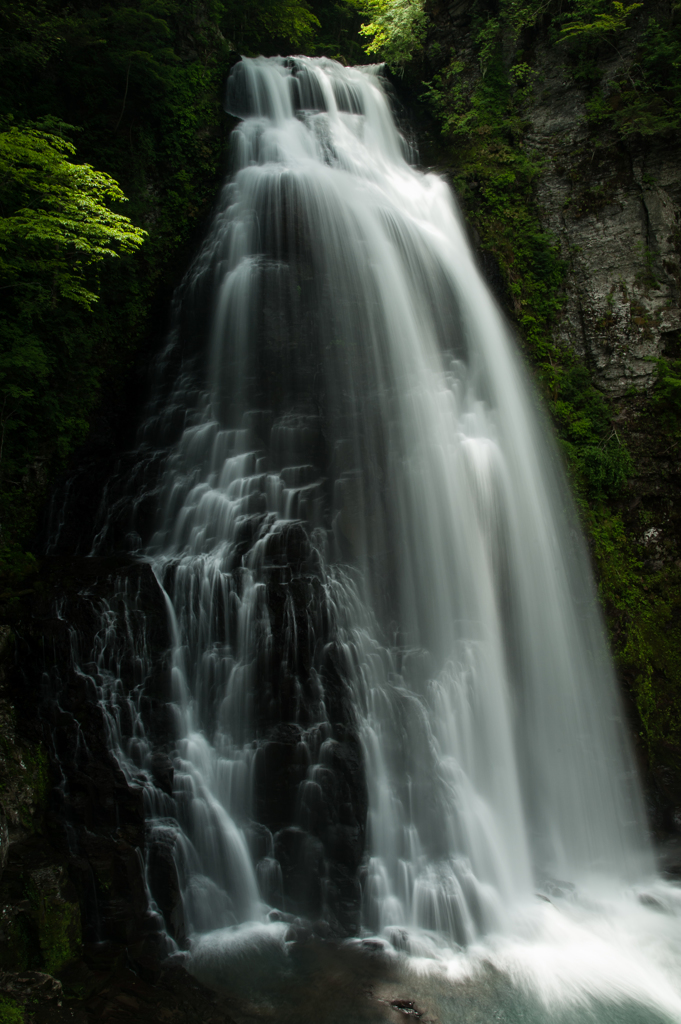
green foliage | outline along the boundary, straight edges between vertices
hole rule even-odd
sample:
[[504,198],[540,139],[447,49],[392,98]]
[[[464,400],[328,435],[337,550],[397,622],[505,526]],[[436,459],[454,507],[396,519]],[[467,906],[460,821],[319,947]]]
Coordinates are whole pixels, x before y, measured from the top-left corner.
[[652,573],[646,572],[641,551],[625,527],[621,515],[601,506],[597,509],[586,509],[585,514],[598,572],[600,594],[608,615],[612,643],[621,672],[628,682],[640,721],[642,742],[655,766],[668,765],[678,770],[681,766],[678,747],[681,742],[681,604],[681,573],[672,566]]
[[602,442],[597,445],[586,445],[573,451],[573,458],[576,470],[586,492],[593,496],[601,496],[616,497],[632,473],[633,463],[627,448],[620,443],[612,444]]
[[440,123],[444,138],[467,137],[477,125],[477,113],[471,101],[471,91],[465,62],[455,57],[443,70],[437,73],[431,81],[423,83],[425,91],[420,98],[428,103]]
[[[70,161],[76,147],[63,137],[29,126],[19,127],[10,123],[0,134],[0,286],[4,299],[0,322],[0,517],[3,541],[0,545],[0,570],[6,569],[5,587],[17,586],[22,575],[36,567],[32,556],[22,551],[18,541],[31,527],[42,488],[51,467],[60,463],[87,432],[87,417],[96,400],[101,369],[97,366],[87,315],[98,296],[97,266],[108,258],[134,253],[147,234],[108,204],[126,201],[122,190],[110,175]],[[55,122],[64,131],[70,126]]]
[[24,1024],[25,1017],[22,1007],[14,1000],[6,996],[0,996],[0,1024]]
[[[626,6],[616,3],[606,7],[603,0],[575,0],[572,12],[565,15],[560,37],[570,45],[569,69],[576,80],[584,83],[591,92],[587,100],[588,119],[594,127],[610,126],[621,136],[649,136],[678,129],[681,123],[681,28],[675,21],[674,8],[666,25],[654,16],[645,14],[645,7],[642,3]],[[633,54],[625,59],[613,41],[634,27],[630,16],[639,8],[644,8]],[[602,85],[604,52],[612,56],[613,52],[621,58],[618,72],[609,78],[606,86]]]
[[[628,27],[629,19],[634,11],[642,7],[642,3],[634,3],[626,6],[618,0],[613,0],[609,7],[605,11],[601,2],[590,0],[577,0],[574,13],[568,16],[569,20],[562,28],[561,35],[563,39],[573,39],[579,37],[604,37],[611,33],[620,33]],[[579,21],[580,17],[594,18],[592,21]]]
[[254,7],[254,12],[264,31],[270,36],[275,37],[280,36],[290,40],[295,46],[300,46],[312,40],[316,29],[320,27],[320,23],[318,19],[306,5],[293,0],[277,0],[268,4],[260,1]]
[[311,6],[320,23],[320,27],[313,41],[309,46],[309,52],[340,60],[344,64],[358,65],[367,62],[367,56],[362,45],[362,40],[359,34],[361,25],[362,17],[355,0],[311,0]]
[[514,41],[522,29],[534,26],[540,17],[550,9],[552,0],[500,0],[499,8],[502,20],[511,30]]
[[[117,403],[146,339],[164,327],[150,315],[157,294],[167,295],[186,265],[192,240],[213,203],[224,170],[227,123],[222,110],[224,80],[238,53],[321,52],[341,58],[364,59],[356,31],[360,15],[348,0],[111,0],[103,5],[57,0],[20,0],[0,7],[0,212],[4,218],[0,240],[2,312],[0,316],[0,600],[5,610],[36,564],[28,548],[47,487],[88,432],[90,420],[104,392],[110,405]],[[124,194],[129,198],[126,220],[119,207]],[[136,253],[144,228],[149,237]]]
[[77,957],[81,941],[80,909],[78,904],[69,902],[53,894],[46,895],[30,889],[30,897],[34,914],[37,922],[40,946],[46,972],[53,975]]
[[490,17],[486,20],[478,31],[475,37],[475,41],[478,49],[478,61],[482,77],[484,78],[489,65],[495,56],[498,56],[500,35],[502,22],[499,18]]
[[651,404],[659,416],[669,436],[673,437],[681,434],[681,359],[658,359],[656,363],[656,381],[652,397]]
[[392,70],[398,70],[411,60],[422,50],[426,36],[428,20],[424,10],[424,0],[353,0],[361,13],[370,17],[370,21],[362,24],[359,32],[370,40],[365,46],[365,53],[379,55]]
[[[620,428],[613,421],[613,405],[592,385],[591,374],[569,350],[553,344],[552,333],[561,316],[564,269],[556,244],[541,228],[534,187],[543,169],[539,158],[525,150],[523,112],[538,78],[530,50],[521,48],[521,30],[547,14],[547,35],[557,42],[562,36],[569,73],[586,88],[588,117],[595,134],[602,127],[613,128],[621,136],[658,134],[681,124],[681,34],[672,17],[664,26],[637,5],[614,5],[606,0],[574,0],[560,9],[529,4],[513,6],[500,0],[492,17],[480,4],[473,6],[471,31],[461,47],[426,85],[425,99],[440,122],[448,167],[484,251],[493,257],[504,283],[506,299],[547,400],[569,468],[597,570],[601,599],[606,610],[614,653],[638,714],[641,738],[652,764],[681,768],[681,573],[677,565],[663,564],[648,551],[646,510],[627,516],[621,511],[627,480],[638,471]],[[674,445],[681,435],[681,359],[658,360],[656,384],[640,415]],[[585,186],[578,209],[607,202],[608,186],[588,178],[594,151],[592,146],[587,168],[576,163],[571,170]],[[644,293],[657,285],[658,270],[655,254],[643,249],[636,284]],[[618,60],[624,70],[604,89],[601,83],[605,61]],[[635,25],[636,36],[625,61],[616,46]]]
[[603,395],[592,385],[588,369],[566,353],[554,352],[550,374],[543,368],[544,379],[552,389],[549,396],[550,407],[558,430],[560,441],[569,463],[578,492],[592,502],[617,497],[634,469],[628,450],[611,424],[611,410]]
[[297,48],[306,48],[313,42],[321,22],[308,4],[299,0],[245,0],[226,2],[213,4],[214,16],[221,29],[240,51],[255,52],[261,48],[263,43],[272,39],[285,40]]
[[60,18],[44,0],[35,0],[27,2],[23,0],[3,5],[0,11],[0,67],[4,72],[25,68],[35,73],[46,66],[50,58],[58,52],[61,41],[58,31]]
[[[76,153],[73,144],[57,136],[30,128],[12,127],[0,135],[0,289],[25,288],[30,291],[32,304],[44,302],[44,291],[53,304],[56,293],[89,309],[98,296],[85,285],[85,269],[106,258],[136,251],[148,233],[135,227],[128,218],[111,210],[107,203],[128,201],[117,184],[107,173],[95,171],[91,166],[71,163],[68,158]],[[44,359],[34,356],[42,365],[39,371],[44,373]],[[4,379],[6,372],[3,367],[0,373]]]

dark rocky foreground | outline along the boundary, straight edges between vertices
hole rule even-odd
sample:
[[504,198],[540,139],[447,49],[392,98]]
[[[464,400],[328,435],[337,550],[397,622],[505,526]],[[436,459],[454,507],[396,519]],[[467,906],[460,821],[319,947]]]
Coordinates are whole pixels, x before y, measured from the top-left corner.
[[[172,794],[172,734],[168,711],[170,642],[164,598],[150,565],[125,557],[47,559],[2,635],[0,806],[2,873],[0,877],[0,991],[15,1004],[24,1004],[31,1020],[206,1021],[249,1020],[248,1016],[232,1017],[225,1001],[193,981],[178,962],[171,969],[163,966],[169,948],[164,931],[185,945],[179,880],[171,853],[145,823],[144,786]],[[326,777],[329,798],[300,828],[296,820],[296,792],[305,769],[295,758],[303,727],[291,723],[292,659],[286,655],[286,615],[296,617],[297,661],[313,658],[313,645],[305,641],[312,625],[323,638],[324,623],[311,624],[308,612],[319,584],[304,531],[298,525],[270,551],[268,606],[274,641],[260,675],[263,689],[256,699],[262,739],[255,781],[255,814],[249,838],[257,847],[263,827],[270,829],[283,869],[284,897],[295,930],[296,913],[307,921],[290,935],[320,948],[357,931],[359,908],[358,866],[362,855],[366,801],[362,771],[341,675],[333,662],[319,668],[325,672],[334,743]],[[148,770],[128,779],[111,751],[111,715],[117,716],[122,737],[131,735],[134,708],[155,751]],[[318,860],[326,862],[326,887],[322,898]],[[113,690],[105,686],[107,675],[117,681]]]
[[[87,1024],[98,1019],[125,1024],[156,1021],[171,1024],[230,1024],[234,1022],[225,1001],[190,977],[182,967],[160,969],[145,978],[129,967],[106,965],[105,957],[87,956],[74,964],[67,973],[64,985],[47,975],[35,971],[0,976],[2,991],[24,1008],[27,1024],[50,1024],[60,1022]],[[88,993],[79,997],[67,994],[75,983]]]
[[[126,558],[47,559],[11,626],[2,633],[0,804],[2,810],[0,903],[0,1023],[13,1024],[18,1020],[1,1014],[21,1010],[28,1024],[89,1023],[99,1019],[124,1024],[253,1024],[261,1020],[277,1024],[372,1024],[409,1019],[438,1024],[427,984],[415,985],[372,943],[344,945],[341,938],[357,928],[356,878],[366,806],[360,766],[347,722],[335,721],[338,739],[336,793],[344,787],[346,808],[355,806],[357,818],[345,824],[337,813],[312,823],[308,834],[295,829],[292,791],[300,782],[291,750],[299,734],[263,717],[265,764],[258,780],[258,817],[280,835],[280,848],[291,836],[332,860],[336,932],[313,921],[320,909],[318,895],[295,870],[284,878],[291,909],[307,914],[307,920],[292,917],[287,957],[270,976],[237,957],[203,966],[202,984],[184,970],[182,953],[168,958],[157,907],[180,944],[183,940],[180,894],[172,860],[149,841],[141,787],[131,786],[110,752],[101,694],[95,683],[105,658],[117,667],[124,697],[144,685],[139,707],[157,750],[152,766],[153,782],[164,792],[173,789],[166,704],[169,637],[163,597],[149,565]],[[496,1013],[498,995],[493,977],[484,989],[462,987],[457,998],[477,1022],[479,1012]],[[300,535],[271,556],[301,566],[309,554]],[[287,582],[281,565],[273,577],[271,600],[273,620]],[[287,676],[282,672],[264,674],[285,703]],[[667,850],[665,868],[671,876],[678,872],[679,850],[672,846]],[[338,677],[333,719],[343,719],[343,683]],[[104,608],[109,608],[106,655],[101,642]],[[307,574],[305,586],[314,587],[314,573]],[[279,669],[285,660],[280,649],[276,653]]]
[[[194,979],[178,964],[140,972],[129,966],[112,967],[106,964],[106,954],[90,953],[71,967],[62,984],[47,975],[36,972],[0,975],[0,991],[24,1008],[26,1024],[91,1024],[98,1019],[116,1024],[254,1024],[265,1022],[272,1024],[340,1024],[351,1020],[352,1024],[380,1024],[408,1020],[437,1024],[439,1020],[424,998],[414,998],[406,984],[385,966],[373,962],[370,954],[353,955],[322,945],[302,958],[308,961],[302,974],[276,991],[276,1006],[255,994],[252,998],[211,990]],[[88,991],[78,998],[66,994],[76,981]]]

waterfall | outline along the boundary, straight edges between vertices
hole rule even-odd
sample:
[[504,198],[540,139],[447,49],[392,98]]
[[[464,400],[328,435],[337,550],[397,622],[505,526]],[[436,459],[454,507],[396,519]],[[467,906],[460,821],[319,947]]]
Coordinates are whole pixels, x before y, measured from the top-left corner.
[[[152,566],[166,597],[172,636],[173,797],[147,803],[152,838],[159,835],[175,859],[187,933],[200,950],[203,936],[219,929],[272,929],[278,942],[289,921],[315,922],[319,934],[380,936],[395,949],[432,955],[510,933],[522,907],[575,894],[623,891],[655,875],[643,809],[587,554],[548,421],[519,358],[515,340],[480,275],[450,189],[440,177],[416,170],[393,118],[380,67],[344,68],[331,60],[302,58],[242,59],[230,75],[226,109],[240,120],[229,143],[233,166],[203,244],[177,297],[174,329],[160,363],[156,393],[140,435],[139,464],[156,466],[152,485],[136,490],[126,527],[110,513],[94,547],[102,551],[115,531]],[[127,754],[119,736],[115,748],[132,777],[150,766],[151,745]]]

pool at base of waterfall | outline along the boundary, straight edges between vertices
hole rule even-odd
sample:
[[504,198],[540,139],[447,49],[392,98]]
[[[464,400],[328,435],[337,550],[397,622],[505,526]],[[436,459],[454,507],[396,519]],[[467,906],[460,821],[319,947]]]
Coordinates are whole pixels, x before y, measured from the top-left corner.
[[[437,934],[411,932],[385,937],[367,936],[338,943],[318,938],[300,920],[247,924],[202,935],[193,942],[186,967],[204,984],[235,998],[235,1024],[262,1020],[285,1024],[367,1024],[411,1019],[427,1024],[669,1024],[681,1020],[681,945],[678,926],[681,913],[681,888],[657,881],[648,888],[599,898],[595,894],[537,895],[535,903],[518,908],[509,934],[492,935],[463,951],[444,946]],[[396,948],[400,944],[409,948],[409,954]]]

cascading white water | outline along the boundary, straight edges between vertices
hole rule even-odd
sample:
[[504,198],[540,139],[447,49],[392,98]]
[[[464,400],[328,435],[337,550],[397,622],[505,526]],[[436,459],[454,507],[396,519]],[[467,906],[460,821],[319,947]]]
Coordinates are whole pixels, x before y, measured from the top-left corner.
[[[274,641],[268,586],[275,571],[283,577],[292,523],[305,523],[306,562],[299,575],[308,581],[306,645],[316,666],[322,636],[350,693],[368,791],[368,824],[362,886],[362,928],[412,952],[467,946],[490,934],[509,934],[537,888],[556,896],[621,890],[654,876],[644,816],[585,550],[550,432],[515,352],[514,341],[479,274],[449,190],[443,180],[410,167],[377,68],[346,69],[327,59],[256,59],[239,62],[229,80],[228,109],[243,120],[231,137],[235,166],[184,294],[214,297],[202,313],[209,328],[203,387],[164,469],[158,529],[146,553],[167,593],[173,636],[173,697],[178,740],[174,790],[179,826],[159,818],[157,828],[177,828],[186,919],[191,933],[265,920],[269,907],[282,905],[282,869],[272,835],[264,828],[257,854],[247,842],[260,749],[254,694],[271,668],[263,657]],[[299,664],[301,617],[289,594],[282,615],[290,717],[299,726],[302,773],[294,815],[303,832],[321,799],[336,743],[327,676]],[[186,404],[186,384],[179,380],[172,412]]]

